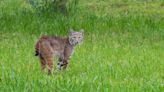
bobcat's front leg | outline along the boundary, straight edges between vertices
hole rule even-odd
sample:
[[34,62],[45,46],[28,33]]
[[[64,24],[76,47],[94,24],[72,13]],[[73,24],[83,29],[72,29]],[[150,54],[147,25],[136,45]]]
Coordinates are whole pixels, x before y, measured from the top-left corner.
[[61,70],[61,68],[63,64],[62,58],[59,58],[58,61],[58,65],[57,65],[59,70]]
[[66,60],[59,58],[58,61],[58,68],[60,71],[63,66],[63,69],[66,69],[68,62],[68,60]]
[[66,69],[68,65],[68,60],[63,60],[63,66],[62,64],[64,70],[65,69]]

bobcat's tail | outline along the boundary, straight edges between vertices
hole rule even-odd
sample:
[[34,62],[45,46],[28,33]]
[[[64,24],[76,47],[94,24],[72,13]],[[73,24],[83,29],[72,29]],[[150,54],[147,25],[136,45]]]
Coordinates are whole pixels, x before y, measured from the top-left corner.
[[37,42],[35,46],[35,56],[38,56],[39,54],[39,42]]
[[40,43],[43,43],[41,42],[45,40],[49,38],[47,36],[43,36],[40,38],[39,39],[36,44],[35,47],[35,56],[37,56],[41,54],[40,51]]
[[40,53],[36,50],[35,52],[35,56],[38,56],[39,54]]

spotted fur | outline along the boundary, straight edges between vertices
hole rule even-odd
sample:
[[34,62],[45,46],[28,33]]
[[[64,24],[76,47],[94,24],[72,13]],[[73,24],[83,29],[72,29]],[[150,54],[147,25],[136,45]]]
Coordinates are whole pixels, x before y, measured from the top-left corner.
[[68,62],[69,64],[70,57],[72,54],[75,46],[83,41],[83,30],[79,31],[81,32],[76,32],[72,30],[70,30],[69,36],[65,38],[61,37],[47,36],[42,36],[37,42],[35,46],[35,50],[36,54],[34,55],[39,56],[40,61],[42,70],[44,70],[46,67],[47,64],[48,68],[48,73],[51,74],[53,67],[53,61],[55,56],[59,57],[58,58],[58,67],[60,70],[63,66],[64,69],[66,69]]

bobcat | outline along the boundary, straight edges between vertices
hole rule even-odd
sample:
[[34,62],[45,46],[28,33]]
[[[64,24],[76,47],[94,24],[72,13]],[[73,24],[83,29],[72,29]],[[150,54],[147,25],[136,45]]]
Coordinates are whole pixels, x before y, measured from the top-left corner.
[[35,52],[36,52],[35,56],[39,56],[40,61],[42,70],[44,70],[46,67],[47,64],[48,68],[48,74],[51,74],[52,72],[54,56],[58,56],[58,69],[62,70],[61,69],[63,65],[63,69],[66,69],[68,62],[69,64],[70,57],[73,52],[75,46],[83,41],[83,34],[84,30],[82,29],[81,28],[80,32],[78,32],[73,31],[73,29],[71,29],[68,37],[63,37],[47,36],[42,36],[37,42],[35,46]]

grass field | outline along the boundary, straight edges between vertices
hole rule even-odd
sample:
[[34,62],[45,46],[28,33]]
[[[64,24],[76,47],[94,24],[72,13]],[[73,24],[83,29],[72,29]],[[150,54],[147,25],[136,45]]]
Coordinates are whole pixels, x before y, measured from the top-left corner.
[[[29,4],[23,0],[1,0],[0,3],[0,92],[163,92],[164,90],[164,0],[98,0],[79,0],[78,7],[70,12],[68,16],[64,16],[61,14],[36,14]],[[55,68],[53,75],[49,76],[45,73],[41,71],[40,66],[39,59],[34,56],[34,46],[38,38],[42,35],[52,35],[67,36],[67,31],[70,27],[78,31],[82,28],[85,30],[85,39],[82,45],[77,46],[71,59],[71,63],[66,71],[57,71]],[[55,61],[55,67],[58,64]]]

